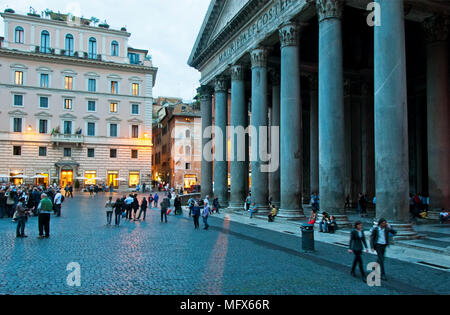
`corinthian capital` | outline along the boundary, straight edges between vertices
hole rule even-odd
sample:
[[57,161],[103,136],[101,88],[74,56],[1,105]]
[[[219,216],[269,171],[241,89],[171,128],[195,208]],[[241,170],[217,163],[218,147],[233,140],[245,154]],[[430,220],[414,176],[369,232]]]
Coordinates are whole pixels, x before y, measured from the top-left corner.
[[282,25],[279,30],[279,35],[282,49],[283,47],[292,46],[296,46],[298,45],[299,37],[299,27],[296,23],[292,22],[288,22],[288,23]]
[[450,20],[448,17],[440,16],[433,16],[423,21],[423,26],[425,33],[425,38],[427,43],[431,43],[441,41],[445,41],[448,39],[449,31]]
[[227,92],[228,90],[228,80],[226,77],[220,76],[215,79],[215,92]]
[[268,49],[263,47],[261,47],[255,49],[251,51],[251,60],[252,68],[258,67],[262,67],[263,68],[267,67],[268,55]]
[[244,79],[244,67],[241,65],[233,65],[231,68],[231,78],[232,80],[243,81]]
[[197,89],[197,91],[200,95],[201,101],[207,101],[211,100],[213,92],[213,90],[211,87],[206,85],[202,85],[201,87]]
[[344,5],[344,0],[316,0],[316,5],[319,19],[319,23],[326,19],[335,18],[341,19]]

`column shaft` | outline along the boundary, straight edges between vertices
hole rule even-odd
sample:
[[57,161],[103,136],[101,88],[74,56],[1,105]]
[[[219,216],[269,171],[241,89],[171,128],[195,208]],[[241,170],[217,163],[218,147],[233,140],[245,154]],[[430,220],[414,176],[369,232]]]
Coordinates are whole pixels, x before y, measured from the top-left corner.
[[[280,128],[280,77],[278,72],[271,72],[272,84],[272,98],[271,121],[271,127],[275,127]],[[270,178],[270,195],[272,198],[272,202],[278,209],[280,205],[280,168],[277,168],[277,170],[269,174]],[[271,154],[274,154],[274,149],[273,149],[275,145],[279,146],[280,142],[280,138],[278,138],[276,144],[271,141]],[[278,160],[279,162],[279,155]]]
[[207,196],[212,197],[213,191],[212,183],[213,175],[213,171],[212,152],[206,148],[211,144],[212,139],[213,138],[209,136],[205,137],[205,129],[212,127],[212,94],[213,92],[211,88],[207,86],[203,86],[199,88],[199,92],[201,96],[201,105],[202,127],[202,148],[201,183],[201,194],[203,199]]
[[319,136],[318,113],[318,100],[317,79],[314,74],[314,76],[310,78],[310,171],[311,193],[319,193]]

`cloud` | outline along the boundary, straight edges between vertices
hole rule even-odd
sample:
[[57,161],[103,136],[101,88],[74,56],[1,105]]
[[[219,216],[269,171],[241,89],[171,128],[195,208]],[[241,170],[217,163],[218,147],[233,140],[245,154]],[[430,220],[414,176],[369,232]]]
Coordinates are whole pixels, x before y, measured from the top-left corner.
[[[153,58],[154,66],[159,68],[154,92],[154,96],[174,96],[189,100],[195,95],[195,89],[199,84],[200,75],[198,71],[188,66],[187,61],[194,44],[209,5],[210,0],[129,0],[125,1],[113,0],[98,0],[94,1],[86,0],[64,2],[57,0],[15,0],[8,3],[3,3],[0,7],[2,11],[7,7],[13,8],[17,13],[28,13],[31,5],[38,13],[48,8],[56,12],[67,13],[67,9],[73,10],[72,14],[80,14],[87,18],[96,16],[102,23],[105,19],[112,28],[119,29],[124,25],[131,34],[129,45],[136,48],[148,49]],[[3,22],[0,22],[0,34],[3,34]]]

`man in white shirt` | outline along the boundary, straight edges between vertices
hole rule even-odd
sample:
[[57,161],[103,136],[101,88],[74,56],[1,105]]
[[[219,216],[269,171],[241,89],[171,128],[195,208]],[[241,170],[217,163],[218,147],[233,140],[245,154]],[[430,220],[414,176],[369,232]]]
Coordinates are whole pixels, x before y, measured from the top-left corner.
[[59,189],[57,192],[57,193],[54,198],[55,212],[56,216],[59,217],[61,216],[62,198],[62,195]]
[[442,211],[440,213],[440,223],[443,224],[447,221],[450,220],[450,217],[448,211],[444,209],[442,209]]
[[378,259],[377,261],[381,268],[381,280],[387,281],[384,264],[386,248],[389,246],[389,235],[396,235],[397,233],[387,222],[385,219],[380,219],[377,227],[373,229],[371,236],[371,246],[372,250],[377,252]]

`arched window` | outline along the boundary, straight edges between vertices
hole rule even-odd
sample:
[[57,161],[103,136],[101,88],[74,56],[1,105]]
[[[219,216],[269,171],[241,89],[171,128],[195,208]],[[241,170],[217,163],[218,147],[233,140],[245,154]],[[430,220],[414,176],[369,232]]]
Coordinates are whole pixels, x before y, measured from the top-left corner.
[[186,138],[190,138],[191,134],[190,130],[186,130]]
[[50,53],[50,35],[48,31],[45,30],[41,32],[41,44],[40,51],[43,53]]
[[91,37],[89,40],[89,50],[88,55],[89,59],[96,59],[97,57],[97,42],[95,38]]
[[191,150],[190,146],[186,146],[185,149],[185,154],[188,156],[192,155],[191,154]]
[[15,30],[15,43],[18,43],[23,44],[24,42],[24,29],[22,27],[18,26]]
[[117,41],[113,41],[111,44],[111,56],[119,56],[119,45]]
[[73,56],[74,52],[74,40],[73,35],[69,34],[67,34],[65,38],[65,55],[69,56]]

